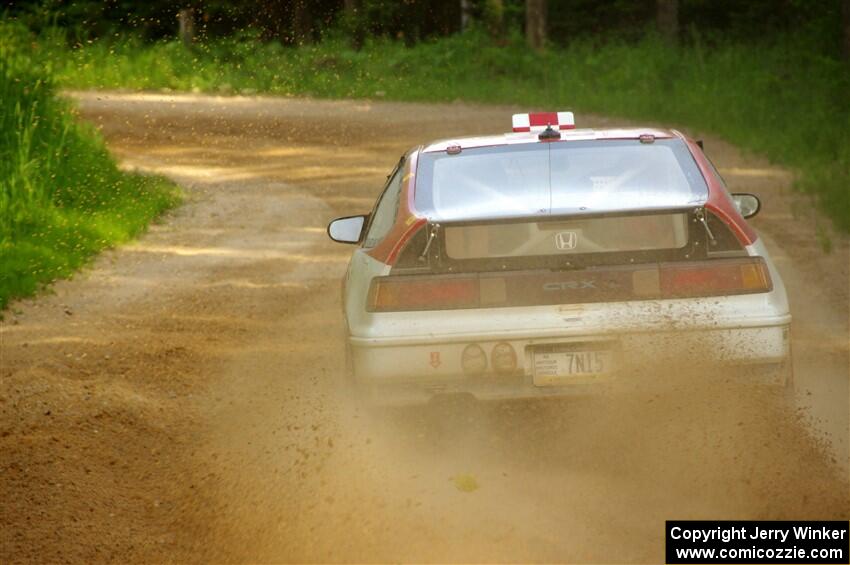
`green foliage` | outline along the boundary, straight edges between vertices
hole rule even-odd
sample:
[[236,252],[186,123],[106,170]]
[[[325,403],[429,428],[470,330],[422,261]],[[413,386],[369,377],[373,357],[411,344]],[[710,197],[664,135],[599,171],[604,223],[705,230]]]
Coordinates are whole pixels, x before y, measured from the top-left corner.
[[139,231],[153,218],[176,201],[173,185],[163,179],[129,175],[118,170],[96,132],[75,120],[67,103],[56,97],[46,59],[41,63],[31,57],[34,41],[27,31],[15,25],[3,24],[0,28],[0,311],[10,298],[32,294],[42,284],[71,274],[93,254],[107,246],[127,239]]
[[[195,28],[200,37],[208,39],[231,35],[248,27],[260,30],[263,37],[292,44],[299,35],[320,39],[336,21],[348,35],[403,39],[408,42],[454,34],[461,30],[461,0],[353,0],[354,11],[346,11],[340,0],[147,0],[14,0],[5,9],[9,17],[17,18],[36,31],[53,25],[63,28],[74,43],[130,33],[151,41],[174,36],[177,31],[177,10],[191,7],[195,16]],[[791,30],[804,31],[816,50],[838,54],[840,50],[842,0],[679,0],[679,23],[682,31],[695,27],[706,37],[745,40],[755,37],[768,41]],[[554,44],[565,45],[578,38],[607,41],[612,37],[640,39],[656,17],[656,0],[547,0],[549,37]],[[470,15],[498,35],[505,30],[521,30],[524,24],[525,0],[467,0]]]
[[850,74],[845,63],[808,51],[793,34],[769,44],[715,43],[708,47],[695,34],[687,47],[672,49],[651,35],[637,42],[610,41],[602,45],[590,40],[575,40],[567,47],[536,54],[526,49],[519,35],[496,43],[480,31],[407,46],[388,40],[369,40],[362,50],[352,50],[343,39],[329,39],[317,45],[293,49],[275,42],[261,43],[254,34],[243,34],[198,46],[190,52],[174,41],[145,44],[131,38],[114,41],[99,41],[69,51],[47,41],[40,49],[41,59],[55,62],[59,82],[66,87],[194,90],[227,93],[264,93],[326,97],[358,97],[416,101],[466,101],[520,104],[529,108],[568,108],[630,118],[683,124],[713,133],[800,171],[798,188],[815,196],[839,227],[850,232]]

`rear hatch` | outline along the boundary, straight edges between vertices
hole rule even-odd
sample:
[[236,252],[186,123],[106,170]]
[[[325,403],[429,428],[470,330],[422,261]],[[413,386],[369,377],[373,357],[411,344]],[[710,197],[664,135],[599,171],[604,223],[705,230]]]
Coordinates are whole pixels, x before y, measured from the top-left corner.
[[724,224],[700,207],[691,209],[526,220],[510,219],[491,221],[428,223],[406,244],[389,276],[374,279],[367,305],[372,312],[389,311],[505,307],[678,298],[766,292],[773,288],[764,260],[748,254]]
[[751,258],[728,227],[704,208],[709,188],[682,139],[651,139],[647,141],[633,139],[532,143],[424,153],[419,157],[416,174],[415,206],[430,219],[402,248],[389,276],[376,278],[371,285],[368,307],[372,312],[504,307],[690,297],[765,292],[773,288],[762,258]]

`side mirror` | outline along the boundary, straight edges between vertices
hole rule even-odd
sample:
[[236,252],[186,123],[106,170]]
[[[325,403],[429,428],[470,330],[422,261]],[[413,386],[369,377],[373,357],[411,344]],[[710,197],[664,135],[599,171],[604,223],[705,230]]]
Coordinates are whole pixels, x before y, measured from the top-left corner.
[[760,200],[755,195],[747,193],[732,193],[732,198],[738,210],[744,218],[750,218],[755,216],[759,212],[761,205]]
[[360,242],[364,225],[369,216],[363,215],[354,216],[335,219],[328,225],[327,232],[330,238],[334,241],[344,243],[356,244]]

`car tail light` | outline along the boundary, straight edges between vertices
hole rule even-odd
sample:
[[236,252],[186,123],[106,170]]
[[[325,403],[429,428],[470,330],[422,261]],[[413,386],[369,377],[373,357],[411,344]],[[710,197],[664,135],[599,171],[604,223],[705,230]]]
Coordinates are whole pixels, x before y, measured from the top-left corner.
[[387,311],[457,309],[458,308],[472,308],[478,306],[479,286],[477,277],[437,276],[439,277],[381,277],[373,279],[370,291],[368,310],[378,312]]
[[772,282],[764,260],[760,257],[749,257],[742,259],[717,260],[695,263],[669,263],[662,266],[659,271],[659,283],[662,296],[669,297],[690,297],[729,294],[741,294],[771,291]]
[[370,312],[438,310],[624,301],[715,296],[769,292],[773,288],[766,262],[760,257],[730,258],[605,267],[555,272],[548,270],[512,271],[464,275],[406,275],[377,277],[372,280],[367,307]]

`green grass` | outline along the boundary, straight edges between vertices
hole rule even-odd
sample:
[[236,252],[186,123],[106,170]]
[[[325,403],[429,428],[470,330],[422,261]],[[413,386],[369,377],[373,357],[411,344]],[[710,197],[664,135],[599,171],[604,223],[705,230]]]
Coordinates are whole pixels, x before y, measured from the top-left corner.
[[797,188],[812,195],[840,229],[850,232],[850,75],[849,65],[815,53],[804,38],[789,36],[781,40],[748,44],[721,42],[706,46],[696,37],[677,50],[650,36],[638,43],[574,41],[567,48],[554,48],[539,54],[527,50],[519,37],[498,45],[482,34],[470,33],[407,47],[391,41],[373,41],[360,51],[351,50],[344,41],[330,39],[318,45],[296,49],[261,42],[249,34],[202,44],[190,51],[175,41],[146,44],[132,38],[98,41],[69,50],[55,37],[43,38],[39,49],[55,67],[60,85],[72,88],[166,89],[226,93],[263,93],[328,97],[359,97],[417,101],[465,101],[520,104],[531,109],[571,109],[636,119],[675,123],[715,134],[798,171]]
[[31,39],[26,31],[14,25],[0,25],[0,311],[13,298],[31,295],[43,285],[70,275],[98,251],[132,237],[163,211],[177,202],[176,187],[165,179],[124,173],[117,168],[96,131],[76,120],[67,102],[56,97],[49,70],[30,57]]

